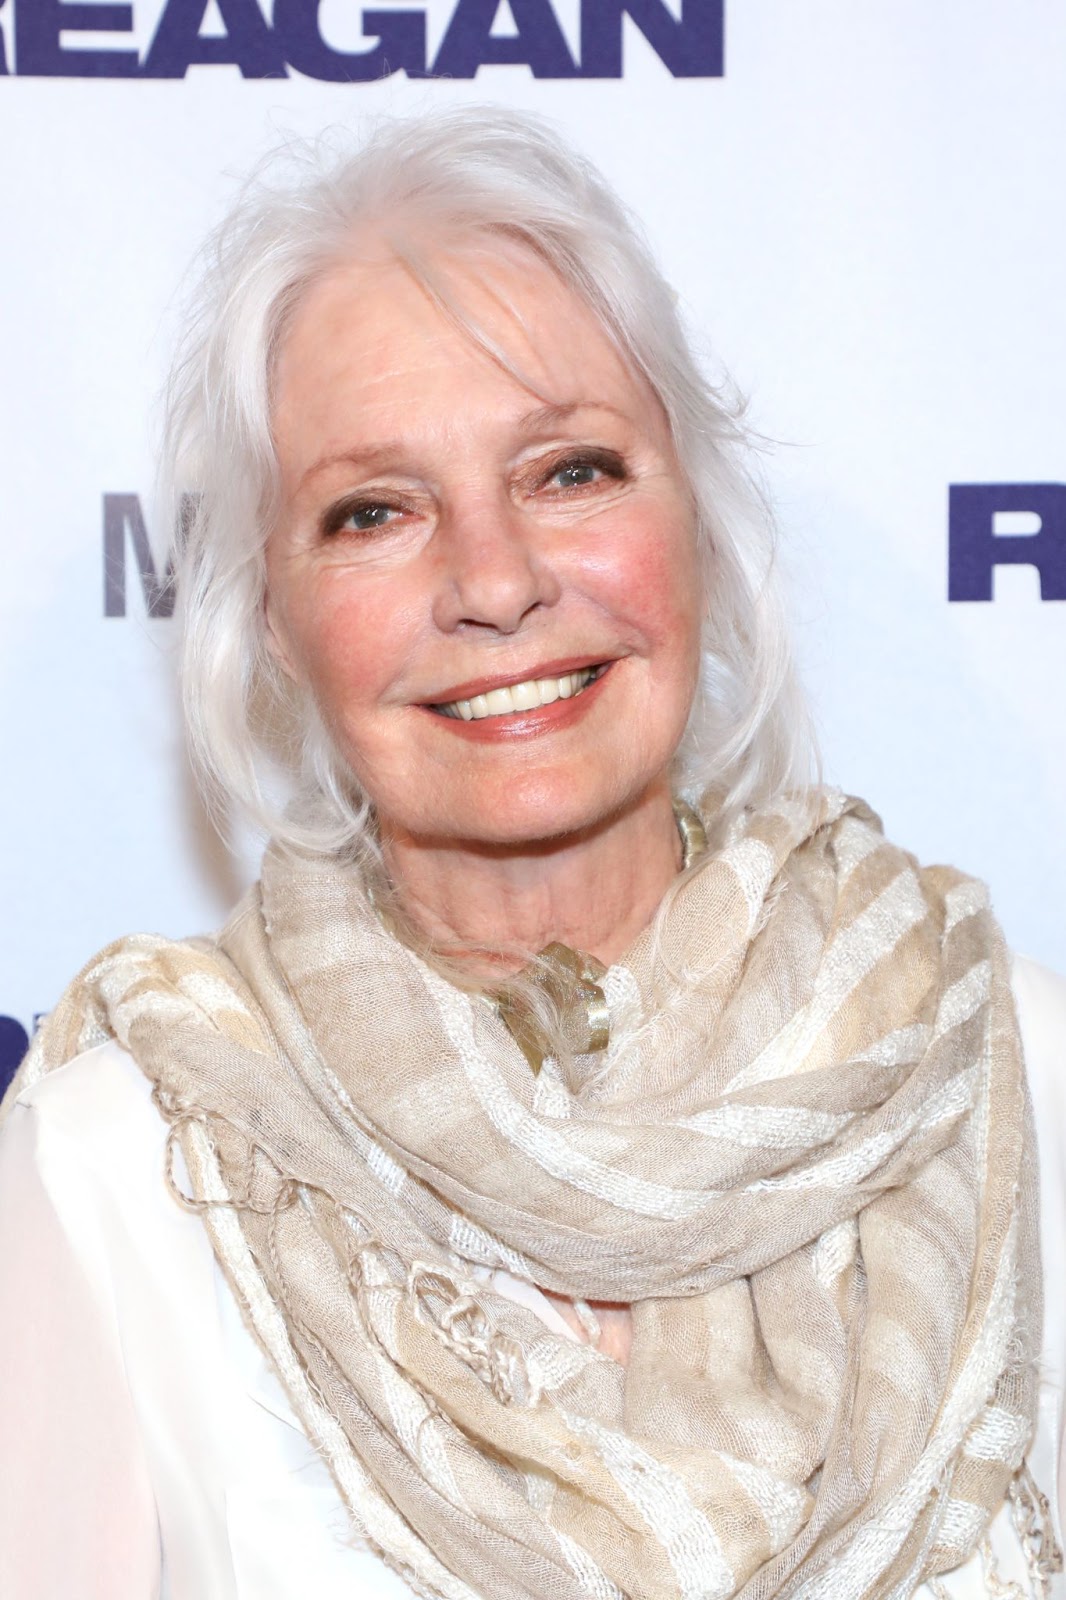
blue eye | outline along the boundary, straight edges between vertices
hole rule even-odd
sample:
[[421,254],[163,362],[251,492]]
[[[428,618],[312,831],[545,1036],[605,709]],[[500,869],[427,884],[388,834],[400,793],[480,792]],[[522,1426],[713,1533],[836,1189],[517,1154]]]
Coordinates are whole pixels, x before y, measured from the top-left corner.
[[622,482],[630,476],[625,461],[613,450],[588,448],[556,460],[540,481],[541,488],[566,493],[600,485],[608,481]]
[[322,533],[327,536],[349,533],[371,534],[391,527],[393,520],[402,513],[402,508],[394,504],[370,499],[342,502],[324,515],[322,523]]
[[593,482],[603,469],[589,461],[573,461],[558,467],[552,475],[552,481],[562,488],[574,488],[581,487]]
[[379,503],[366,503],[348,509],[344,521],[344,526],[351,526],[357,531],[373,531],[387,525],[389,519],[394,513],[395,508]]

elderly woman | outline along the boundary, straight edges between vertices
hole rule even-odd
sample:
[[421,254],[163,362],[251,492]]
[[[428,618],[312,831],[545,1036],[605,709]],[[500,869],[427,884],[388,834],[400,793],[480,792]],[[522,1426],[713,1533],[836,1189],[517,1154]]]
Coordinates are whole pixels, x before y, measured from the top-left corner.
[[[191,745],[212,792],[270,826],[260,882],[215,939],[126,938],[91,962],[51,1015],[9,1097],[0,1154],[4,1201],[0,1592],[14,1600],[327,1600],[429,1594],[453,1600],[748,1600],[1060,1593],[1056,1497],[1063,1391],[1063,985],[1030,966],[1014,972],[980,884],[890,846],[865,805],[808,785],[808,736],[772,594],[766,519],[737,459],[738,426],[696,370],[668,287],[604,182],[532,119],[469,112],[384,128],[354,159],[247,198],[222,234],[172,396],[170,478],[194,497],[182,576]],[[265,756],[293,775],[283,808],[262,776]],[[1041,1138],[1039,1185],[1023,1043]]]

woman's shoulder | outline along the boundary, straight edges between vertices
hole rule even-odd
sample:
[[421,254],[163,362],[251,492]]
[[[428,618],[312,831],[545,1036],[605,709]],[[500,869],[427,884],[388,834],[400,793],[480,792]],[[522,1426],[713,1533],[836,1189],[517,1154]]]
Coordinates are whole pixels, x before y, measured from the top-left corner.
[[28,1110],[43,1135],[71,1138],[85,1160],[103,1159],[113,1171],[113,1157],[125,1147],[131,1133],[161,1131],[163,1121],[151,1100],[151,1085],[130,1054],[114,1040],[109,1040],[75,1056],[62,1066],[55,1067],[22,1089],[15,1100],[11,1115]]
[[1038,1042],[1043,1042],[1045,1030],[1061,1030],[1066,1024],[1066,978],[1028,957],[1015,954],[1012,959],[1012,977],[1020,1024],[1024,1033],[1029,1032]]
[[152,1100],[152,1086],[131,1055],[118,1042],[108,1041],[85,1051],[43,1074],[18,1092],[0,1128],[0,1164],[25,1197],[21,1209],[24,1220],[37,1204],[45,1206],[72,1238],[91,1229],[98,1241],[111,1241],[103,1253],[111,1255],[111,1246],[135,1236],[149,1238],[168,1225],[172,1215],[187,1225],[191,1219],[175,1205],[162,1178],[166,1165],[167,1126]]
[[1014,956],[1012,964],[1012,981],[1027,1073],[1036,1114],[1038,1133],[1056,1130],[1058,1145],[1066,1145],[1066,979],[1029,958]]

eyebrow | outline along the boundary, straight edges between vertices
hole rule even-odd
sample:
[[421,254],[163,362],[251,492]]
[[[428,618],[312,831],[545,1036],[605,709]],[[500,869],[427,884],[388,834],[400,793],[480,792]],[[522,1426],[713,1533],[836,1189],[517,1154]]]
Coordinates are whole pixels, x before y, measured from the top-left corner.
[[[359,466],[372,470],[385,468],[395,461],[405,448],[400,441],[386,441],[327,454],[315,461],[301,476],[300,486],[327,469],[338,465]],[[544,404],[523,415],[518,422],[519,431],[532,435],[570,419],[577,413],[588,410],[606,412],[624,421],[630,420],[625,412],[608,401],[584,400],[565,404]]]
[[394,461],[401,451],[400,441],[389,441],[383,443],[356,447],[331,453],[319,458],[302,474],[299,483],[300,488],[310,480],[331,467],[339,465],[362,466],[371,469],[382,468]]
[[524,431],[535,432],[541,428],[570,419],[575,413],[587,410],[604,411],[622,420],[629,420],[626,413],[608,401],[590,400],[583,400],[565,404],[546,404],[533,410],[521,418],[519,425]]

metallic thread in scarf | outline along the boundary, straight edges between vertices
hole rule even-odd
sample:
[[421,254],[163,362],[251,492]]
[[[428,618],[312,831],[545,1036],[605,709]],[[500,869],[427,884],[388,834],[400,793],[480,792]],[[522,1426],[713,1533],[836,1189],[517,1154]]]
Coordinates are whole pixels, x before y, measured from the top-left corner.
[[[606,1049],[610,1040],[610,1011],[602,983],[608,969],[596,957],[555,940],[539,953],[530,975],[556,1007],[574,1055],[596,1055]],[[548,1052],[534,1016],[516,993],[505,988],[497,1001],[499,1014],[536,1074],[540,1072]],[[682,871],[688,870],[707,847],[706,831],[698,814],[685,801],[676,799],[673,808],[682,847]]]

